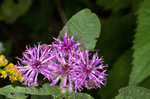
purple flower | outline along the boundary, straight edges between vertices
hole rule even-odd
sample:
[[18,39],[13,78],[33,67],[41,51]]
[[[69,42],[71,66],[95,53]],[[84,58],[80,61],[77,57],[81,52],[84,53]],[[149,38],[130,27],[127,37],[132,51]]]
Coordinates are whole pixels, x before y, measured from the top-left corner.
[[64,51],[66,53],[71,53],[75,50],[79,48],[78,47],[82,44],[80,42],[76,42],[74,39],[74,36],[71,37],[71,38],[68,36],[66,30],[65,32],[62,36],[62,39],[60,35],[58,38],[54,38],[55,40],[56,41],[51,44],[53,45],[51,46],[56,47],[62,51]]
[[33,47],[29,47],[29,48],[27,47],[25,51],[24,53],[23,51],[23,57],[21,58],[17,58],[21,61],[18,62],[18,68],[19,70],[22,74],[23,78],[24,78],[22,82],[23,82],[24,85],[30,86],[34,86],[38,85],[37,78],[39,73],[43,74],[45,77],[46,78],[50,79],[54,76],[56,75],[52,72],[55,69],[49,64],[51,61],[51,60],[54,56],[51,51],[51,47],[45,44],[41,45],[39,43],[37,47],[36,45]]
[[23,57],[21,58],[17,58],[21,61],[18,62],[18,68],[20,72],[21,72],[24,79],[23,80],[23,84],[29,86],[33,86],[38,85],[38,75],[41,74],[46,78],[51,81],[49,85],[53,86],[60,82],[60,88],[62,89],[67,88],[70,93],[74,90],[76,91],[74,92],[81,91],[83,87],[92,88],[101,88],[101,85],[105,85],[107,76],[106,71],[106,67],[108,66],[103,64],[103,58],[98,58],[98,53],[92,54],[87,51],[89,50],[84,50],[80,48],[81,43],[76,41],[75,41],[73,36],[70,38],[65,31],[64,35],[61,36],[56,39],[55,40],[51,45],[47,45],[45,44],[32,47],[27,48],[23,53]]
[[103,58],[99,58],[97,53],[95,53],[92,57],[88,54],[90,54],[87,50],[85,51],[80,51],[79,54],[78,59],[77,57],[75,61],[77,66],[74,68],[74,72],[77,74],[74,75],[75,91],[81,91],[85,85],[88,88],[101,88],[101,85],[104,85],[106,81],[107,76],[106,71],[106,69],[104,69],[108,66],[106,65],[105,64],[104,66],[103,61],[104,63]]
[[74,67],[76,67],[74,62],[72,61],[73,59],[73,54],[69,53],[63,53],[61,50],[55,49],[56,53],[55,51],[55,58],[52,60],[56,62],[51,62],[51,65],[55,67],[56,68],[55,71],[56,75],[52,80],[51,84],[49,85],[53,86],[56,85],[59,81],[60,80],[61,80],[60,85],[60,87],[61,89],[68,88],[68,91],[71,92],[72,92],[73,88],[73,79]]
[[102,83],[104,85],[106,81],[107,76],[105,67],[107,67],[107,66],[103,64],[103,58],[99,58],[97,53],[96,53],[91,57],[90,53],[87,50],[85,51],[80,48],[81,43],[78,42],[78,43],[74,41],[73,37],[72,35],[71,40],[67,35],[67,33],[65,33],[62,38],[63,38],[63,42],[60,38],[54,39],[57,40],[53,43],[52,44],[53,50],[55,54],[55,57],[51,60],[54,61],[50,63],[51,65],[55,67],[55,71],[54,71],[56,75],[52,80],[51,84],[49,85],[53,86],[57,84],[60,80],[60,87],[61,89],[66,88],[68,88],[68,91],[71,92],[75,89],[76,93],[78,91],[80,91],[84,88],[82,87],[93,88],[101,88]]

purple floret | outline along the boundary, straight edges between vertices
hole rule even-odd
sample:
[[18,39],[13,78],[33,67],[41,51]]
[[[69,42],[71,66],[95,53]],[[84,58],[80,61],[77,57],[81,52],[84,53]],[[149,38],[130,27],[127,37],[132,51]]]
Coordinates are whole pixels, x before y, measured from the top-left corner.
[[54,47],[58,47],[56,48],[66,53],[71,53],[75,50],[79,48],[78,47],[82,44],[80,42],[76,42],[74,39],[74,36],[73,36],[70,38],[67,34],[67,33],[66,31],[63,35],[58,37],[59,38],[54,38],[55,40],[56,41],[52,43],[53,48]]
[[51,51],[51,47],[45,44],[43,45],[38,44],[38,46],[35,45],[34,47],[27,47],[25,51],[24,53],[23,51],[23,57],[21,58],[17,58],[21,61],[18,62],[18,68],[22,74],[23,78],[24,78],[22,82],[23,82],[24,85],[30,86],[34,86],[38,85],[37,78],[40,73],[44,75],[46,79],[47,78],[50,79],[54,76],[56,75],[52,72],[55,69],[49,64],[51,59],[54,57],[54,54],[50,54],[52,53]]
[[92,57],[88,54],[90,54],[87,50],[85,51],[81,51],[79,52],[79,56],[77,60],[75,61],[77,66],[75,67],[74,71],[76,74],[75,76],[74,74],[75,81],[74,79],[75,87],[75,91],[81,91],[85,85],[88,88],[101,88],[101,85],[104,85],[106,81],[107,76],[106,71],[107,64],[106,66],[105,64],[104,66],[103,61],[104,63],[103,58],[99,58],[97,53],[95,53]]
[[59,81],[60,80],[61,80],[60,85],[60,87],[61,89],[68,88],[68,91],[71,92],[72,92],[73,88],[73,81],[74,67],[76,67],[74,62],[72,61],[73,59],[73,55],[71,53],[67,53],[67,54],[62,52],[61,50],[56,49],[55,52],[56,50],[55,54],[55,58],[53,60],[56,62],[52,62],[51,65],[55,67],[56,69],[55,71],[56,75],[53,79],[50,85],[52,86],[56,85]]

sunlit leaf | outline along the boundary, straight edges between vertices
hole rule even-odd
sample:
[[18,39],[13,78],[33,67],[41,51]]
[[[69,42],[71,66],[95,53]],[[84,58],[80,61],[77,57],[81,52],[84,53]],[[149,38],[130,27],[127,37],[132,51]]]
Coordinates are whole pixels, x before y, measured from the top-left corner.
[[[101,26],[100,23],[99,18],[93,13],[88,9],[84,9],[82,10],[73,16],[72,17],[66,24],[64,27],[67,31],[69,35],[74,35],[76,39],[84,43],[82,46],[82,47],[87,49],[92,50],[94,49],[96,45],[97,39],[100,35]],[[64,28],[61,32],[62,33],[64,32]]]

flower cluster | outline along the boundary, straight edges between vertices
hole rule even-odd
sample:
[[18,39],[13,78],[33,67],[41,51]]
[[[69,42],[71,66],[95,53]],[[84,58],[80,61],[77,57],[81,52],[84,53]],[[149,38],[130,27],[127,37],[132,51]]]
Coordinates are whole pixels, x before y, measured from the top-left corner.
[[0,73],[1,74],[0,78],[4,78],[4,79],[8,76],[11,82],[17,81],[22,79],[22,78],[21,74],[17,68],[17,66],[12,63],[9,63],[8,65],[8,60],[6,59],[4,55],[0,55],[0,68],[1,66]]
[[69,92],[73,92],[71,90],[80,91],[85,87],[90,88],[101,88],[101,85],[105,85],[107,76],[106,69],[107,65],[102,64],[104,63],[102,56],[99,59],[97,51],[95,54],[91,54],[88,50],[84,50],[80,47],[81,43],[77,41],[75,41],[73,35],[71,38],[66,34],[68,33],[64,33],[64,35],[60,36],[59,37],[54,39],[55,41],[50,44],[51,45],[41,44],[36,45],[33,47],[27,47],[27,48],[24,53],[23,51],[23,57],[21,58],[17,58],[19,59],[18,64],[18,68],[21,72],[24,79],[22,81],[23,84],[29,86],[34,86],[38,85],[38,75],[41,74],[50,81],[50,85],[53,86],[59,83],[61,89],[67,88]]

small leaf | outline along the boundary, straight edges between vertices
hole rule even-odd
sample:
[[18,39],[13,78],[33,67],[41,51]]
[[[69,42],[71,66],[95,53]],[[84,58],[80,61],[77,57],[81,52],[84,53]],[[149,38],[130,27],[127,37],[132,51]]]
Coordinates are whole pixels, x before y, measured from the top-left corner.
[[150,99],[150,90],[142,87],[140,87],[128,86],[130,87],[126,87],[119,90],[119,95],[114,98],[116,99]]
[[61,32],[62,34],[64,31],[64,29],[65,27],[69,35],[74,35],[76,39],[82,42],[84,42],[83,47],[84,48],[91,50],[93,50],[95,48],[97,40],[96,39],[100,36],[100,32],[101,28],[100,22],[98,17],[88,9],[83,9],[85,10],[82,10],[73,16],[66,24]]
[[130,83],[128,84],[132,85],[136,85],[138,84],[146,78],[150,76],[150,52],[149,54],[150,48],[150,27],[149,29],[150,25],[150,8],[149,4],[150,2],[149,0],[145,0],[141,5],[141,8],[140,6],[138,13],[137,11],[138,17],[137,23],[138,23],[137,29],[137,33],[135,34],[135,38],[133,47],[134,51],[133,56],[133,66],[132,71],[130,77]]

